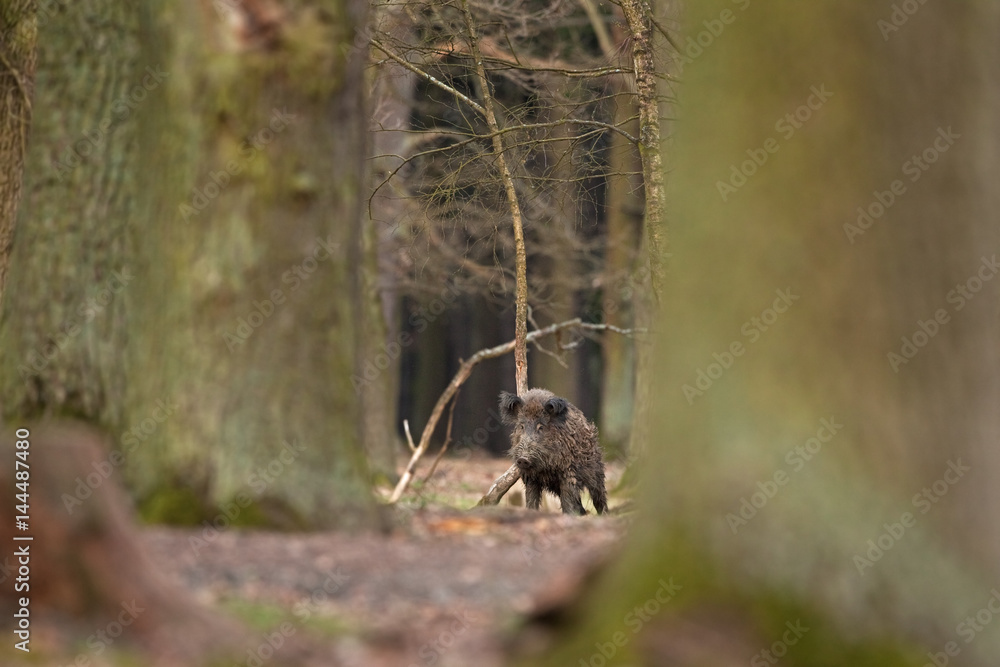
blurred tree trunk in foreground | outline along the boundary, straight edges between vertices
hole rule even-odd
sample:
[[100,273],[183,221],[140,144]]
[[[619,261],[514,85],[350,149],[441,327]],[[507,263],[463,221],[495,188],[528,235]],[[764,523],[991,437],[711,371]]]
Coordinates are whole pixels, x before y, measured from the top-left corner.
[[[0,402],[4,416],[22,416],[48,413],[82,415],[107,425],[120,421],[125,382],[122,352],[126,339],[126,295],[135,271],[125,241],[135,195],[137,164],[134,119],[150,90],[162,82],[155,69],[147,73],[138,63],[138,20],[135,12],[117,1],[85,0],[65,6],[48,5],[32,20],[37,27],[39,45],[30,134],[24,162],[24,184],[10,260],[10,271],[0,317]],[[4,198],[6,207],[18,203]],[[4,170],[17,165],[4,163]]]
[[128,408],[136,421],[149,417],[161,399],[176,407],[130,455],[128,469],[141,497],[151,498],[153,518],[169,518],[178,494],[191,489],[213,504],[256,502],[237,520],[295,525],[346,525],[370,523],[374,517],[360,435],[362,401],[352,382],[361,348],[353,331],[369,301],[358,273],[371,269],[360,230],[367,117],[363,99],[366,44],[353,45],[356,27],[363,25],[367,4],[359,0],[317,0],[289,10],[273,3],[182,3],[155,2],[145,6],[145,55],[171,74],[148,107],[141,135],[144,165],[141,175],[145,229],[135,236],[140,270],[130,361],[134,369]]
[[0,404],[12,422],[39,415],[80,417],[115,432],[132,487],[147,518],[161,521],[300,525],[367,524],[374,520],[357,414],[367,406],[351,382],[360,348],[355,331],[372,262],[360,227],[365,128],[362,67],[366,50],[352,47],[355,27],[364,21],[365,2],[314,2],[289,13],[269,3],[189,3],[185,12],[161,2],[130,8],[121,3],[89,0],[40,11],[35,108],[21,209],[0,325]]
[[[0,593],[0,612],[4,616],[6,634],[14,639],[0,648],[2,664],[91,664],[115,643],[115,655],[131,655],[138,646],[145,654],[139,664],[176,665],[216,664],[222,656],[236,658],[255,640],[248,630],[198,605],[186,592],[169,584],[153,567],[136,536],[130,504],[116,481],[93,476],[113,463],[97,432],[74,423],[19,430],[5,424],[0,439],[0,488],[8,500],[0,510],[0,537],[8,547],[1,562],[6,582]],[[15,471],[29,472],[28,517],[15,510],[14,497],[23,491],[16,487]],[[99,479],[83,503],[67,508],[64,499],[83,479]],[[109,623],[117,624],[117,634],[92,634],[95,626],[115,631]]]
[[1000,385],[997,257],[1000,205],[994,181],[1000,172],[997,57],[1000,8],[990,3],[925,4],[755,3],[703,2],[688,19],[689,32],[680,43],[685,68],[674,167],[670,175],[670,240],[649,447],[650,465],[639,517],[624,557],[589,593],[582,616],[544,664],[736,665],[741,664],[836,665],[1000,665],[1000,635],[985,626],[1000,571],[1000,448]]
[[0,7],[0,55],[3,65],[0,69],[0,167],[0,301],[3,297],[17,210],[21,195],[23,165],[29,132],[35,72],[37,27],[33,0],[9,0]]

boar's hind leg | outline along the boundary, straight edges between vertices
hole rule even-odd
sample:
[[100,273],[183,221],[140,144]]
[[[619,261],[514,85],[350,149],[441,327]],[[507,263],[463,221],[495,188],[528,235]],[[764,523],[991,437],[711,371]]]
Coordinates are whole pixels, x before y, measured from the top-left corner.
[[606,491],[602,483],[601,485],[588,486],[594,506],[598,514],[603,514],[607,509]]

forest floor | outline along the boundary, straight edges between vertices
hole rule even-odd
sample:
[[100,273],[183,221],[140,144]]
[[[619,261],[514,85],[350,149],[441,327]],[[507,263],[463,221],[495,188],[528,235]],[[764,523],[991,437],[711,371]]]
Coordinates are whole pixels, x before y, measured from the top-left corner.
[[[611,512],[603,516],[573,517],[562,515],[554,496],[540,513],[515,506],[524,493],[520,481],[497,508],[470,510],[509,463],[506,459],[442,459],[433,477],[410,488],[396,508],[389,531],[361,533],[281,533],[226,529],[207,539],[204,530],[146,527],[140,533],[157,568],[204,603],[242,620],[257,633],[239,665],[285,664],[281,657],[282,635],[322,645],[330,664],[373,667],[494,666],[505,664],[506,643],[525,617],[569,596],[585,574],[617,550],[630,520],[615,510],[626,500],[613,492],[622,473],[621,466],[608,465]],[[423,464],[417,476],[421,481],[429,464]]]

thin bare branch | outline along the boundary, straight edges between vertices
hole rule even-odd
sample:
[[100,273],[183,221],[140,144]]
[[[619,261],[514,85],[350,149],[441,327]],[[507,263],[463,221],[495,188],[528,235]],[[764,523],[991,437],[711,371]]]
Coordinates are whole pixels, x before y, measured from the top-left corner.
[[412,437],[407,419],[403,420],[404,429],[408,444],[411,451],[417,451]]
[[449,414],[446,431],[445,441],[434,460],[428,472],[424,478],[425,483],[430,479],[443,456],[447,451],[452,439],[452,429],[454,413],[458,398],[458,392],[455,396],[451,403],[449,410]]
[[603,53],[608,57],[614,52],[614,46],[609,32],[602,16],[593,0],[579,0],[586,13],[600,45]]
[[447,92],[453,95],[467,104],[481,114],[487,113],[484,108],[476,102],[456,89],[397,55],[375,38],[370,38],[370,44],[384,53],[392,60],[418,76]]

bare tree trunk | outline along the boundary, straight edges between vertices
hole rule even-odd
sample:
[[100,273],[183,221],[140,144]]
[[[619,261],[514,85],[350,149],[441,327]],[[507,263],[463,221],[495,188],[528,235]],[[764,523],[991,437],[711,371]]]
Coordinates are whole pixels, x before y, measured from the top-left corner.
[[[0,400],[8,417],[70,413],[107,426],[118,434],[131,478],[149,518],[177,521],[180,515],[215,517],[217,505],[251,496],[257,503],[242,520],[284,523],[369,523],[374,517],[357,427],[358,399],[350,382],[357,340],[335,332],[352,330],[358,309],[365,242],[358,230],[365,119],[361,106],[363,49],[340,50],[336,45],[352,36],[326,27],[305,44],[330,71],[322,77],[282,49],[265,50],[278,29],[288,33],[287,45],[313,14],[250,16],[259,6],[224,6],[233,16],[187,12],[157,22],[159,6],[146,7],[142,15],[149,20],[140,51],[139,14],[118,3],[89,0],[40,16],[41,33],[35,114],[8,291],[0,318]],[[363,20],[363,2],[336,13],[357,23]],[[213,35],[198,47],[178,35]],[[281,475],[259,474],[279,460]],[[145,150],[141,169],[137,145]]]
[[[352,383],[359,397],[360,409],[358,416],[361,442],[366,455],[368,466],[373,476],[388,479],[394,478],[398,439],[394,428],[401,348],[397,338],[388,337],[378,276],[378,231],[372,220],[366,216],[363,224],[358,227],[357,236],[359,271],[355,272],[353,287],[356,306],[354,314],[357,351]],[[383,369],[383,359],[388,361]]]
[[[550,138],[552,142],[543,149],[551,152],[551,163],[556,166],[546,176],[554,182],[544,185],[544,193],[535,193],[535,197],[543,201],[544,211],[534,241],[542,248],[576,248],[579,244],[577,233],[580,227],[579,200],[581,194],[571,172],[571,160],[559,158],[573,152],[571,129],[567,124],[552,128]],[[554,253],[535,262],[532,271],[533,316],[537,327],[571,319],[576,313],[574,276],[580,273],[575,252]],[[546,388],[578,405],[582,404],[581,387],[578,370],[581,360],[579,354],[560,350],[560,345],[566,342],[564,338],[558,337],[553,340],[542,343],[542,350],[536,345],[531,370],[532,385]],[[558,121],[564,112],[558,105],[557,95],[553,94],[551,98],[543,100],[546,112],[541,118],[548,121]]]
[[510,210],[515,242],[515,347],[514,351],[516,388],[518,396],[528,391],[527,368],[527,350],[525,340],[527,333],[527,295],[526,254],[521,210],[516,191],[513,174],[508,164],[504,136],[499,132],[500,126],[495,112],[491,85],[485,71],[480,53],[476,25],[467,0],[463,0],[462,5],[469,37],[469,47],[474,61],[483,103],[483,114],[492,137],[493,150],[499,171],[506,193]]
[[17,212],[21,196],[23,170],[31,118],[31,101],[33,96],[36,60],[36,36],[35,25],[37,8],[33,0],[9,0],[0,10],[0,303],[2,303]]
[[639,150],[642,161],[646,212],[644,224],[649,257],[655,264],[661,257],[661,229],[663,186],[660,127],[659,87],[657,81],[657,69],[653,41],[652,9],[640,0],[622,0],[619,4],[623,11],[631,36],[632,57],[635,81],[636,101],[639,112]]
[[[660,88],[657,77],[666,73],[666,65],[657,68],[654,44],[653,20],[658,4],[647,5],[639,0],[623,0],[619,4],[625,17],[627,27],[631,34],[631,52],[634,71],[634,81],[639,119],[638,147],[642,166],[644,193],[643,237],[639,245],[639,264],[642,268],[633,274],[635,285],[633,307],[636,327],[649,330],[655,318],[656,298],[662,279],[663,244],[661,238],[664,217],[663,204],[663,178],[662,143],[660,131]],[[629,452],[631,456],[643,456],[651,439],[648,427],[651,405],[651,386],[654,380],[649,373],[653,359],[650,341],[644,338],[635,341],[635,363],[636,375]]]

